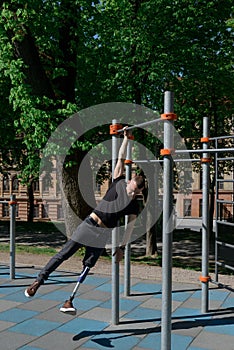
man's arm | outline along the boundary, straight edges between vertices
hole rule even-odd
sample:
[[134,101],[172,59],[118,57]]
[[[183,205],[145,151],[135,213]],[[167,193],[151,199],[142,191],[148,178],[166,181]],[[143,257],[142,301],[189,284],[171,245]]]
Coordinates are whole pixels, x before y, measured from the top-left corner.
[[126,155],[128,140],[128,134],[126,128],[128,127],[125,127],[124,130],[124,136],[123,141],[119,150],[118,157],[118,159],[114,170],[113,179],[119,178],[118,177],[123,175],[124,171],[124,160],[126,159]]

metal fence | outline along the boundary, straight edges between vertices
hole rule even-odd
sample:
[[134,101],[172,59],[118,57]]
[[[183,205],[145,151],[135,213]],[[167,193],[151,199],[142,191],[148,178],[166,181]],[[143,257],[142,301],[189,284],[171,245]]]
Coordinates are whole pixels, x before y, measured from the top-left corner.
[[[218,282],[219,267],[225,268],[234,271],[234,256],[233,252],[234,246],[233,242],[234,234],[234,164],[233,162],[234,158],[230,152],[231,148],[223,154],[219,152],[215,154],[216,198],[216,215],[215,250],[215,281]],[[233,148],[234,142],[234,135],[229,136],[225,136],[213,138],[212,139],[215,143],[215,148],[218,149],[220,142],[225,141],[229,141],[229,143]],[[232,174],[232,178],[226,179],[220,171],[225,165],[227,167],[228,162],[229,164],[230,174]],[[232,187],[232,198],[225,198],[224,191],[225,184],[229,184],[229,191]]]

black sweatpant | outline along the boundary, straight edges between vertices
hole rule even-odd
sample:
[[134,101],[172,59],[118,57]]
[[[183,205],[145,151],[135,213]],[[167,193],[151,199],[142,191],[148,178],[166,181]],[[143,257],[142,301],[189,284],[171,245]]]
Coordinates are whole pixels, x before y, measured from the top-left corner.
[[[104,250],[104,245],[103,247],[99,247],[87,246],[76,241],[72,239],[70,239],[58,253],[52,257],[42,270],[40,272],[37,278],[38,281],[42,282],[45,280],[47,280],[50,274],[66,260],[76,253],[78,249],[84,246],[85,248],[85,255],[83,259],[83,266],[91,268],[95,265],[98,259]],[[95,224],[88,217],[85,221],[90,225]],[[84,231],[85,225],[83,225],[82,231]],[[97,226],[99,225],[94,225]]]

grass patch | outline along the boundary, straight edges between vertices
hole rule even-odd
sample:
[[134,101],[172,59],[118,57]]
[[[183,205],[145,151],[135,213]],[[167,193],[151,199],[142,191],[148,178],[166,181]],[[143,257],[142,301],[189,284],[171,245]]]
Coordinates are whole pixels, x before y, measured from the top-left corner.
[[[39,247],[22,245],[16,244],[15,249],[16,253],[23,253],[38,254],[50,255],[52,256],[57,252],[56,249],[49,247]],[[0,252],[9,252],[10,249],[10,245],[8,244],[0,244]]]
[[[42,255],[53,256],[59,251],[54,248],[50,247],[43,247],[31,246],[16,244],[15,248],[15,252],[18,253],[26,253],[38,255]],[[10,245],[8,244],[0,244],[0,252],[7,252],[7,254],[10,250]],[[83,256],[84,254],[84,250],[82,247],[76,254],[75,252],[75,256]]]
[[136,263],[148,265],[153,266],[162,266],[162,257],[159,253],[157,256],[143,256],[137,257],[133,256],[131,257],[131,261]]
[[[17,221],[16,224],[16,236],[17,240],[16,247],[16,253],[42,255],[52,256],[56,254],[59,249],[65,244],[66,238],[61,232],[58,225],[61,225],[61,229],[63,232],[64,223],[56,223],[56,227],[52,222],[33,222],[33,223]],[[184,229],[182,230],[175,230],[173,234],[173,241],[175,249],[178,249],[178,253],[173,258],[173,267],[175,267],[197,271],[201,271],[201,242],[202,236],[200,232],[196,232],[189,229]],[[158,255],[152,256],[141,255],[137,249],[132,253],[131,260],[132,263],[137,264],[155,266],[162,266],[162,256],[160,251]],[[0,221],[0,232],[7,242],[9,242],[9,221]],[[225,241],[233,242],[233,231],[220,233],[220,237]],[[9,243],[3,243],[4,241],[0,245],[0,252],[5,252],[9,253],[10,249]],[[104,251],[100,259],[110,262],[112,258],[109,251]],[[231,271],[222,267],[219,267],[219,274],[234,275],[233,271]],[[86,249],[82,248],[74,255],[81,258],[82,258]],[[214,261],[210,261],[209,267],[210,273],[215,271]],[[214,246],[214,235],[212,234],[210,238],[211,248]],[[161,237],[159,233],[157,240],[161,244]],[[140,242],[144,236],[139,239]]]

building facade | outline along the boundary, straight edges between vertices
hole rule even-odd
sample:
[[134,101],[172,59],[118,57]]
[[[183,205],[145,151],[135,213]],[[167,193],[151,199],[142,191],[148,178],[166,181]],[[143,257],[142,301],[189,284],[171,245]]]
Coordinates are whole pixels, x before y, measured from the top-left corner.
[[[49,185],[47,181],[42,179],[33,183],[34,202],[33,217],[33,221],[64,221],[63,212],[61,202],[61,194],[59,189],[56,185],[57,181],[56,176],[56,171],[52,175],[52,185]],[[7,201],[4,203],[0,204],[0,220],[9,220],[9,207],[8,203],[10,199],[11,194],[15,195],[17,203],[16,208],[16,216],[17,220],[26,221],[28,220],[29,208],[29,201],[27,187],[18,181],[17,174],[13,173],[12,174],[2,175],[0,179],[0,201]],[[198,218],[202,216],[202,178],[200,173],[193,172],[193,177],[192,192],[188,195],[179,194],[175,192],[174,196],[176,200],[175,209],[177,217],[184,218],[182,217]],[[219,183],[219,199],[223,199],[225,201],[233,201],[234,197],[234,191],[233,172],[229,175],[225,175],[224,181]],[[107,180],[103,185],[93,184],[96,199],[97,203],[104,195],[109,185]],[[225,203],[222,207],[222,217],[228,220],[233,220],[234,214],[233,204]]]

